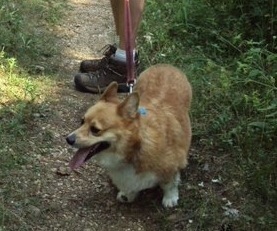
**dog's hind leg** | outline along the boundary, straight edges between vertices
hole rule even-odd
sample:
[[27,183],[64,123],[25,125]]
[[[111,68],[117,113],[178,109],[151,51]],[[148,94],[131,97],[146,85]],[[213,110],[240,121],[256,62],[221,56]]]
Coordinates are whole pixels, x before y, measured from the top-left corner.
[[173,207],[177,205],[178,203],[179,196],[178,187],[180,180],[180,174],[178,171],[176,174],[170,182],[160,184],[161,187],[163,191],[163,196],[162,203],[164,207]]

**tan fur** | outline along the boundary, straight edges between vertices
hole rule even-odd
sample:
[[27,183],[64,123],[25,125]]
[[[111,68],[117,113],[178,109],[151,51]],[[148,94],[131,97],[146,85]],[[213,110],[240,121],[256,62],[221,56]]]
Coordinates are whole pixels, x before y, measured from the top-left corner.
[[[71,134],[76,135],[76,142],[75,146],[81,148],[90,146],[99,141],[108,141],[111,145],[108,149],[95,155],[95,159],[104,163],[104,157],[109,160],[111,155],[117,155],[122,162],[134,167],[136,175],[140,176],[146,173],[150,173],[157,178],[158,184],[165,185],[173,181],[179,173],[179,170],[184,168],[187,164],[188,154],[191,138],[191,128],[189,116],[189,111],[192,94],[190,85],[185,75],[178,69],[170,65],[161,64],[150,67],[140,75],[134,89],[134,93],[127,96],[121,103],[117,96],[117,84],[113,83],[108,87],[101,97],[99,101],[87,111],[84,117],[84,124]],[[90,130],[91,126],[95,126],[100,130],[98,134],[91,134]],[[142,107],[146,109],[146,115],[141,115],[137,110]],[[109,167],[107,164],[107,170],[114,173],[112,160]],[[178,202],[170,203],[164,202],[165,206],[173,206]],[[121,171],[119,167],[116,171]]]
[[183,168],[187,165],[187,157],[191,139],[191,129],[189,115],[189,111],[192,94],[190,85],[185,76],[181,71],[174,67],[169,65],[157,65],[149,68],[141,74],[134,90],[140,94],[140,106],[146,107],[150,114],[144,118],[140,126],[141,135],[144,141],[143,152],[139,153],[140,167],[140,171],[147,171],[151,169],[157,173],[166,180],[170,175]]

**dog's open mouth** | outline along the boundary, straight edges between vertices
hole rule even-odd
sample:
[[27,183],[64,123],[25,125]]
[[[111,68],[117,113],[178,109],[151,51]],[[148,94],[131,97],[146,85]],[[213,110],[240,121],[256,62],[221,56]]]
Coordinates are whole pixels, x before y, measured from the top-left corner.
[[73,170],[76,169],[81,166],[86,162],[92,157],[98,153],[110,147],[110,145],[108,142],[102,141],[104,142],[99,142],[87,148],[80,148],[75,154],[72,158],[69,163],[69,167]]

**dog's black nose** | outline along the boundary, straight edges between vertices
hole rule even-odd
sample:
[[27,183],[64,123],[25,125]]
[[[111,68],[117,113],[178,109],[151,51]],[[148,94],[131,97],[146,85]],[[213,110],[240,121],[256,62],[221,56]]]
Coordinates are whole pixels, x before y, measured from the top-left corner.
[[74,134],[70,134],[72,135],[67,136],[66,140],[68,144],[73,145],[74,144],[76,139],[76,135]]

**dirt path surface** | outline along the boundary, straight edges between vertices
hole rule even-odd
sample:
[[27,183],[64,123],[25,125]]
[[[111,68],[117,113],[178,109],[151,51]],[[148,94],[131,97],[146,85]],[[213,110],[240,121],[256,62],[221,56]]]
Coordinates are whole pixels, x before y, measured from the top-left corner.
[[[161,197],[159,190],[154,190],[141,196],[134,204],[128,205],[121,204],[116,201],[116,189],[111,184],[104,171],[91,162],[77,172],[67,174],[66,167],[70,158],[74,152],[65,142],[66,135],[80,124],[80,119],[84,112],[99,96],[78,92],[74,88],[72,80],[73,75],[78,71],[78,67],[81,60],[101,56],[100,49],[108,43],[113,43],[115,39],[110,6],[108,0],[69,0],[70,8],[62,24],[57,27],[54,31],[59,38],[58,42],[62,49],[62,57],[58,58],[62,78],[53,90],[53,99],[50,104],[46,105],[44,113],[38,114],[35,122],[39,132],[35,137],[31,137],[34,141],[34,146],[37,141],[45,142],[45,148],[40,148],[39,153],[36,147],[32,148],[34,153],[29,153],[35,157],[34,166],[27,166],[23,171],[39,169],[36,175],[18,179],[19,186],[23,182],[24,191],[27,195],[32,195],[34,199],[27,199],[28,223],[32,224],[31,230],[79,230],[90,231],[95,230],[99,231],[120,230],[159,230],[157,220],[161,215],[162,206],[160,201]],[[51,146],[44,137],[48,132],[51,137]]]
[[[53,67],[58,67],[58,77],[56,82],[51,79],[52,89],[48,86],[41,103],[38,107],[39,111],[33,114],[34,119],[28,140],[30,162],[21,168],[9,173],[10,178],[2,179],[13,189],[11,197],[13,200],[8,202],[10,214],[12,221],[5,221],[10,225],[8,230],[61,231],[156,231],[161,230],[165,231],[190,230],[195,221],[193,212],[194,202],[194,197],[207,197],[205,190],[199,191],[197,179],[200,158],[196,161],[191,159],[188,168],[182,174],[182,183],[180,187],[180,197],[179,206],[171,209],[164,209],[161,202],[162,194],[159,188],[147,190],[141,193],[133,204],[122,204],[116,201],[117,190],[111,183],[104,170],[91,161],[76,172],[69,172],[67,166],[75,151],[65,141],[66,136],[80,125],[81,118],[86,111],[100,96],[76,91],[73,82],[73,76],[78,70],[81,60],[101,57],[101,48],[108,44],[113,44],[116,39],[109,0],[68,0],[69,7],[61,24],[55,27],[52,32],[57,36],[57,45],[61,51],[59,57],[51,58],[46,62]],[[198,158],[195,150],[191,148],[194,158]],[[204,204],[203,212],[207,209]],[[123,99],[126,95],[120,94]],[[210,182],[211,178],[205,181]]]
[[[51,230],[66,231],[131,231],[186,230],[191,227],[193,212],[189,205],[194,201],[188,198],[193,197],[198,189],[197,185],[189,185],[193,178],[197,178],[190,168],[194,165],[192,160],[189,166],[182,174],[183,182],[180,186],[180,206],[170,209],[164,209],[161,204],[162,194],[160,188],[147,190],[141,193],[133,204],[122,204],[116,201],[117,190],[111,183],[104,170],[91,161],[77,172],[68,172],[68,163],[75,151],[65,141],[66,136],[80,125],[81,118],[86,111],[100,96],[76,91],[73,82],[73,76],[78,70],[81,60],[101,57],[101,50],[105,45],[115,43],[116,39],[109,0],[68,0],[69,6],[63,21],[51,31],[57,36],[57,44],[61,52],[59,57],[49,58],[48,65],[58,67],[58,77],[52,89],[45,93],[46,97],[39,107],[39,112],[33,114],[34,118],[33,126],[30,130],[32,136],[28,137],[29,153],[31,164],[23,165],[22,169],[10,173],[11,180],[5,179],[15,190],[12,196],[14,200],[9,202],[11,209],[12,216],[17,221],[9,223],[11,230],[40,230],[47,231]],[[123,99],[126,95],[120,94]],[[192,148],[190,152],[195,152]]]
[[101,57],[101,48],[108,44],[114,43],[116,38],[112,14],[110,4],[108,0],[69,0],[69,9],[61,25],[56,30],[57,36],[60,37],[60,44],[63,50],[63,55],[61,61],[61,65],[64,69],[73,68],[73,71],[77,71],[80,61],[86,59],[92,59]]

